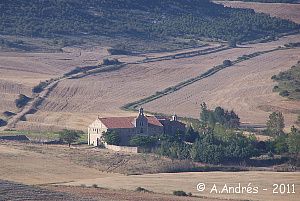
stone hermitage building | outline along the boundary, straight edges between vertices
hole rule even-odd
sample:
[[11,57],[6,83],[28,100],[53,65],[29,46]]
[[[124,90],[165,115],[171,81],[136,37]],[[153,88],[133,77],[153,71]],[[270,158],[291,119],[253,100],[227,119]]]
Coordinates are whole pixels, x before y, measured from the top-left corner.
[[121,140],[120,145],[125,146],[130,145],[129,142],[131,138],[137,135],[152,136],[156,136],[162,134],[167,134],[174,135],[178,130],[185,133],[185,124],[177,120],[177,115],[175,114],[173,115],[171,120],[168,118],[161,116],[150,116],[144,115],[143,108],[139,108],[139,113],[137,117],[119,117],[97,118],[88,128],[88,144],[91,145],[98,146],[104,144],[101,137],[103,132],[110,131],[115,131],[120,136]]

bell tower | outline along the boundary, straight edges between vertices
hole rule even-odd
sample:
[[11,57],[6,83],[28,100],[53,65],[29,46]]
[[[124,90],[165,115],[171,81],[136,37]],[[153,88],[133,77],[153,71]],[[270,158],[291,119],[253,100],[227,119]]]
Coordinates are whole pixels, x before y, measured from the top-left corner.
[[172,117],[172,121],[177,121],[178,119],[177,115],[174,113],[174,115]]
[[139,114],[137,118],[136,119],[135,126],[136,124],[136,130],[138,134],[147,134],[148,132],[148,120],[146,116],[145,117],[144,113],[142,106],[139,110]]

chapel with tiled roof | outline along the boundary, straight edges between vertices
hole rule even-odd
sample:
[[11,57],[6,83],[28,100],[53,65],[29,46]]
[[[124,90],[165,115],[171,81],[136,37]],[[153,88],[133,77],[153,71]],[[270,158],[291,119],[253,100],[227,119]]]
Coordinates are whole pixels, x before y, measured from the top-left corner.
[[162,134],[170,134],[170,135],[174,134],[180,130],[181,132],[185,132],[185,124],[177,120],[177,116],[175,114],[172,116],[172,120],[162,116],[149,116],[144,114],[143,108],[140,108],[138,116],[134,117],[119,117],[97,118],[88,128],[88,144],[96,146],[99,146],[103,144],[102,138],[101,137],[103,132],[110,131],[116,131],[119,136],[121,137],[121,141],[120,145],[128,145],[131,138],[137,135],[156,136]]

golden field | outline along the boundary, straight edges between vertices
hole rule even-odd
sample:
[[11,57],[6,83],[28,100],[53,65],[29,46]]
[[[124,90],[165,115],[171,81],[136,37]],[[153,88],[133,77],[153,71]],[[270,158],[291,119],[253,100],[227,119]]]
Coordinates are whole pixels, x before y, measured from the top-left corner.
[[[96,117],[137,115],[118,109],[125,104],[144,98],[201,74],[214,66],[221,64],[226,59],[234,60],[243,55],[273,49],[287,43],[300,41],[300,35],[285,36],[277,41],[266,43],[246,45],[236,48],[199,56],[177,59],[135,64],[128,64],[119,70],[96,73],[77,79],[62,79],[45,98],[35,114],[26,114],[26,121],[19,121],[14,128],[20,130],[59,130],[65,127],[84,130]],[[277,94],[272,92],[272,88],[276,84],[269,78],[273,75],[288,69],[300,60],[299,49],[281,50],[265,54],[239,63],[164,97],[143,105],[149,111],[170,114],[176,113],[180,116],[198,118],[200,110],[199,104],[204,101],[210,109],[219,106],[229,110],[234,109],[241,118],[241,122],[248,126],[263,125],[267,122],[269,112],[265,112],[256,107],[261,106],[271,106],[284,112],[287,127],[291,127],[297,115],[285,112],[299,108],[299,102],[288,102]],[[63,53],[0,53],[0,59],[4,61],[0,66],[2,70],[0,94],[3,103],[0,107],[2,112],[7,111],[18,112],[14,102],[20,92],[30,97],[32,88],[42,81],[59,77],[77,67],[96,65],[102,62],[103,58],[117,58],[122,62],[130,63],[144,59],[165,55],[166,53],[147,54],[140,56],[109,56],[105,47],[91,46],[76,46],[65,48]],[[216,46],[213,44],[208,47],[202,47],[202,49]]]

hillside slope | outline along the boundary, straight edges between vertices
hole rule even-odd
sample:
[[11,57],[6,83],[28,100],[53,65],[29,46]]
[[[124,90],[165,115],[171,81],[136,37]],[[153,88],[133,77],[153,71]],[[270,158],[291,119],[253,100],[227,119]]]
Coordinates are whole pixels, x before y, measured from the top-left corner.
[[[85,131],[87,126],[99,115],[103,117],[137,115],[118,109],[123,105],[146,97],[199,75],[228,59],[233,60],[238,57],[256,52],[270,50],[288,43],[300,41],[299,35],[285,37],[273,42],[241,46],[237,50],[236,48],[204,55],[175,59],[171,59],[145,63],[129,64],[116,71],[96,73],[79,79],[67,79],[58,83],[38,108],[37,113],[25,115],[24,121],[19,121],[14,129],[23,130],[59,130],[66,127],[80,129]],[[268,113],[255,108],[259,106],[284,110],[287,128],[295,121],[295,114],[289,114],[299,105],[285,102],[278,94],[260,90],[255,95],[255,89],[263,88],[268,91],[273,85],[270,77],[280,71],[288,69],[299,60],[298,49],[291,49],[268,54],[248,60],[209,79],[203,80],[158,100],[145,105],[145,109],[154,112],[163,112],[167,114],[177,113],[181,116],[198,118],[200,108],[194,103],[198,104],[202,101],[206,101],[209,107],[220,106],[224,108],[236,110],[243,123],[263,125],[267,119]],[[133,63],[140,60],[186,52],[214,48],[218,44],[211,44],[207,46],[170,52],[162,52],[139,54],[110,56],[107,51],[108,47],[102,47],[94,45],[80,45],[61,48],[63,52],[55,53],[34,53],[0,52],[1,61],[0,94],[0,119],[6,119],[2,112],[7,111],[18,113],[14,102],[20,93],[31,97],[33,87],[46,80],[59,77],[77,67],[99,65],[105,58],[112,59],[116,58],[123,62]],[[1,1],[2,9],[4,4],[8,5],[9,1]],[[232,83],[239,83],[233,87]],[[232,86],[231,91],[228,86]],[[221,87],[220,83],[224,83]]]
[[263,3],[251,2],[231,1],[212,1],[215,3],[223,5],[227,7],[235,8],[239,8],[252,9],[256,12],[259,13],[264,13],[268,14],[272,17],[276,17],[284,19],[290,20],[299,24],[300,24],[300,4],[296,4],[276,3],[267,3],[269,4]]
[[299,30],[300,26],[290,21],[277,18],[272,18],[267,15],[254,13],[254,11],[249,9],[236,9],[228,8],[212,3],[207,0],[193,0],[189,1],[177,0],[169,0],[165,1],[155,0],[146,0],[142,1],[134,0],[129,1],[125,0],[110,1],[92,0],[77,1],[69,0],[51,0],[29,1],[23,0],[13,1],[5,0],[0,3],[1,20],[0,29],[0,34],[47,37],[60,37],[66,35],[79,35],[83,36],[102,35],[113,37],[119,36],[128,37],[138,37],[148,40],[149,38],[174,36],[175,37],[186,37],[189,35],[190,38],[201,37],[214,38],[224,40],[234,39],[238,41],[247,41],[291,31]]
[[[85,130],[87,125],[99,115],[104,117],[111,116],[121,116],[136,115],[118,109],[123,105],[146,97],[203,73],[214,66],[221,64],[226,59],[233,60],[242,55],[272,49],[289,42],[300,41],[299,35],[282,38],[278,41],[266,44],[246,45],[238,49],[231,49],[219,52],[187,58],[158,61],[153,63],[129,64],[117,71],[96,73],[79,79],[68,79],[60,82],[48,96],[46,100],[40,105],[37,113],[26,115],[27,121],[19,121],[16,129],[25,130],[53,130],[65,127],[74,128]],[[202,80],[164,97],[143,105],[145,109],[154,112],[161,112],[172,115],[174,111],[180,116],[198,118],[200,109],[198,104],[204,101],[211,107],[220,106],[227,109],[234,109],[241,117],[243,123],[263,125],[267,120],[268,113],[256,108],[258,106],[279,103],[284,99],[272,91],[274,84],[270,78],[275,73],[289,68],[300,59],[296,49],[278,51],[253,58],[221,71],[213,76]],[[285,113],[288,128],[296,118],[294,114]],[[130,61],[135,60],[129,56],[122,56],[119,60]],[[151,54],[145,56],[151,58]]]

